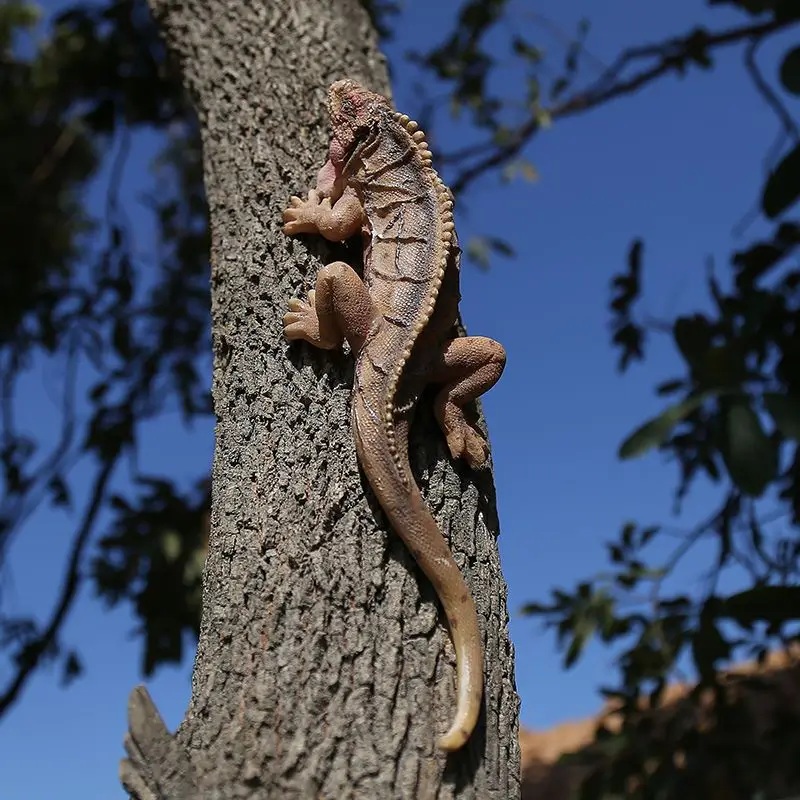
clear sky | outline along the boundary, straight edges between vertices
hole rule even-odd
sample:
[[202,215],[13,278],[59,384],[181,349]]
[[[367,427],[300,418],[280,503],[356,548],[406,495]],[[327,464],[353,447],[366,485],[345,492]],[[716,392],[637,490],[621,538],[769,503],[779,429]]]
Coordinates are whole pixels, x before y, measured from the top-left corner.
[[[464,268],[462,314],[471,333],[491,336],[505,344],[510,359],[502,381],[483,399],[491,434],[501,528],[500,548],[508,584],[523,723],[539,728],[594,711],[599,705],[595,687],[612,673],[613,653],[594,646],[573,671],[563,673],[552,636],[517,614],[523,602],[546,597],[551,586],[569,587],[603,567],[606,542],[626,519],[688,527],[711,508],[715,495],[707,486],[697,487],[677,521],[670,514],[677,470],[654,455],[624,465],[615,459],[616,448],[630,429],[663,407],[651,387],[678,372],[679,364],[668,342],[653,342],[646,363],[620,378],[607,333],[609,278],[622,267],[632,237],[645,240],[646,308],[656,318],[704,306],[704,266],[710,255],[724,271],[729,253],[761,231],[755,224],[741,240],[732,239],[732,228],[749,210],[762,182],[761,159],[778,129],[775,121],[746,79],[738,53],[723,53],[715,71],[665,79],[636,95],[553,126],[526,152],[541,174],[540,182],[503,185],[492,175],[473,187],[456,216],[462,241],[474,232],[506,238],[518,252],[515,260],[496,260],[490,273]],[[139,645],[130,635],[136,622],[125,608],[107,613],[85,588],[63,632],[63,641],[78,648],[87,672],[68,689],[60,689],[55,672],[40,672],[0,727],[0,797],[4,800],[105,800],[124,796],[117,779],[128,693],[138,681]],[[716,29],[743,19],[730,11],[709,11],[701,0],[643,3],[636,0],[515,3],[514,23],[530,31],[529,38],[557,52],[559,43],[543,28],[533,26],[524,9],[534,8],[569,32],[583,15],[591,19],[590,51],[607,63],[624,47],[683,33],[700,22]],[[46,510],[35,517],[16,543],[2,598],[5,610],[47,615],[58,587],[69,528],[62,517]],[[178,477],[186,486],[199,475],[198,464],[210,463],[213,445],[211,419],[184,431],[176,413],[148,427],[141,452],[141,469]],[[403,53],[410,47],[424,48],[440,38],[458,3],[408,0],[389,50],[397,107],[411,114],[418,110],[409,71],[401,69]],[[189,702],[191,662],[162,670],[147,684],[170,729],[177,727]],[[33,433],[50,432],[60,372],[44,369],[27,381],[21,411]],[[138,137],[126,171],[124,199],[132,207],[149,183],[146,158],[153,152],[154,136]],[[138,228],[145,257],[152,237],[144,212],[132,212]],[[437,131],[455,148],[464,137],[456,123]],[[764,52],[763,64],[772,79],[781,45]],[[107,172],[90,193],[91,208],[99,207]],[[688,589],[695,585],[702,565],[681,575]],[[8,678],[8,665],[0,663],[0,682]]]

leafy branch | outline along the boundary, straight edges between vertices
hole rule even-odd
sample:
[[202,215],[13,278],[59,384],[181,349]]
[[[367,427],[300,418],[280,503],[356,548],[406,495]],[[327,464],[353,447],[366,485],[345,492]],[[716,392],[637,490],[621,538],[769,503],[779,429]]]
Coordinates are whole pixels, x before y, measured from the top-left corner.
[[[50,36],[38,39],[29,57],[15,51],[14,40],[38,19],[22,2],[0,7],[0,144],[10,166],[0,181],[0,229],[6,248],[7,268],[0,272],[0,563],[4,562],[12,537],[46,501],[70,511],[72,467],[87,456],[95,471],[85,509],[73,533],[61,587],[50,616],[42,622],[0,614],[0,647],[9,657],[13,675],[0,694],[0,716],[18,700],[38,667],[61,656],[67,681],[82,671],[77,652],[64,652],[58,637],[83,581],[91,578],[103,594],[97,558],[86,571],[88,550],[95,541],[100,510],[107,507],[122,454],[136,456],[139,426],[177,404],[187,422],[210,411],[210,396],[201,371],[202,358],[208,359],[209,321],[207,300],[208,236],[197,129],[179,86],[164,68],[164,51],[146,4],[138,0],[116,0],[103,7],[74,7],[57,16]],[[149,201],[159,232],[159,259],[155,270],[146,271],[132,256],[133,236],[119,198],[133,131],[140,126],[168,128],[167,144],[155,165],[158,190]],[[185,594],[184,601],[164,604],[156,635],[152,607],[138,609],[147,626],[136,632],[150,637],[146,655],[150,668],[173,658],[174,642],[196,625],[199,611],[194,584],[198,578],[193,552],[202,552],[202,511],[178,518],[177,533],[192,545],[183,554],[188,589],[162,569],[150,568],[149,597],[167,580]],[[15,420],[20,382],[36,362],[47,368],[62,365],[60,423],[55,442],[43,457],[33,458],[44,444],[22,434]],[[133,547],[113,551],[118,569],[122,552],[138,569],[118,572],[129,581],[114,584],[112,603],[137,592],[140,573],[165,560],[162,552]],[[150,496],[137,508],[117,494],[112,505],[114,534],[128,545],[127,532],[139,530],[163,497]],[[96,221],[83,212],[78,198],[100,165],[99,152],[112,152],[104,207]],[[85,234],[106,233],[97,253]],[[176,496],[172,508],[197,504]]]
[[[800,775],[791,763],[797,745],[797,713],[781,705],[776,684],[760,688],[758,708],[771,703],[781,710],[758,720],[740,694],[732,693],[721,669],[742,654],[762,664],[773,649],[794,652],[800,637],[800,321],[800,271],[795,256],[800,248],[800,222],[787,216],[800,200],[800,146],[795,125],[776,90],[768,85],[755,64],[758,36],[744,52],[748,74],[781,121],[782,142],[793,138],[795,146],[775,164],[769,163],[759,206],[766,219],[777,221],[772,234],[731,255],[725,281],[710,268],[705,279],[712,310],[685,314],[655,326],[636,311],[643,290],[643,242],[632,242],[625,269],[611,279],[611,343],[619,352],[619,371],[645,358],[647,336],[653,328],[670,336],[683,363],[683,372],[658,384],[656,394],[673,399],[665,409],[633,430],[620,445],[618,456],[625,461],[657,449],[678,465],[675,511],[699,476],[720,488],[721,500],[709,517],[682,536],[681,542],[660,565],[650,566],[646,549],[664,537],[664,528],[627,523],[608,547],[613,572],[580,583],[574,591],[553,590],[551,603],[530,603],[525,610],[555,630],[567,667],[575,663],[592,637],[619,647],[619,681],[601,690],[617,704],[620,725],[616,733],[598,728],[595,756],[588,752],[582,797],[597,798],[616,793],[637,797],[708,794],[707,771],[724,770],[739,796],[779,796],[800,785]],[[642,712],[659,708],[668,680],[686,660],[692,662],[697,681],[678,715],[657,717]],[[715,554],[695,591],[670,594],[667,586],[701,541],[713,543]],[[780,83],[785,92],[800,95],[800,48],[794,46],[781,60]],[[777,13],[774,23],[800,17],[797,6],[784,5],[788,17]],[[725,594],[723,577],[734,578],[740,587]]]
[[[551,121],[576,115],[623,97],[631,95],[671,73],[685,74],[688,67],[694,65],[706,70],[713,66],[712,53],[716,50],[749,41],[751,49],[767,37],[795,25],[799,17],[788,14],[762,23],[752,24],[710,32],[700,27],[683,36],[671,38],[661,43],[629,48],[622,52],[600,77],[586,88],[574,92],[572,96],[547,108],[535,103],[532,112],[527,119],[516,126],[502,129],[502,138],[496,132],[485,142],[438,156],[438,161],[458,169],[451,185],[454,194],[461,194],[480,176],[515,159],[544,125],[549,126]],[[655,61],[650,65],[639,70],[629,77],[622,76],[630,66],[642,61]]]

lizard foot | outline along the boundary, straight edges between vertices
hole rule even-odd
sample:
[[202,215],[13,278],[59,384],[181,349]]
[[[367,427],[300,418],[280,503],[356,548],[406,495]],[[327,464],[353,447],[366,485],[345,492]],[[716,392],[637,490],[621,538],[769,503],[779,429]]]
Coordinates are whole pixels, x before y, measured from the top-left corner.
[[463,458],[471,467],[476,469],[484,465],[488,456],[488,445],[485,440],[466,419],[461,408],[449,401],[443,404],[437,404],[436,410],[436,416],[442,429],[445,433],[448,447],[453,458]]
[[312,189],[308,192],[308,196],[305,200],[296,196],[290,197],[290,205],[283,213],[283,232],[288,235],[293,235],[305,233],[318,233],[320,220],[323,215],[330,215],[332,209],[330,198],[324,197],[316,189]]
[[296,298],[291,298],[288,302],[289,311],[283,316],[284,335],[287,340],[303,340],[316,347],[323,349],[332,349],[338,345],[339,341],[329,341],[321,335],[319,320],[315,304],[316,291],[311,289],[308,293],[308,303]]

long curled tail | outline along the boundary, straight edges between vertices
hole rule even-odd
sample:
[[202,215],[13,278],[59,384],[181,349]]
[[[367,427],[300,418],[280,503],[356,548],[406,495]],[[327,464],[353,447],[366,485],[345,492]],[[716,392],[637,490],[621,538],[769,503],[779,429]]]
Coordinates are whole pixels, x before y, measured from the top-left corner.
[[354,434],[359,458],[368,480],[391,524],[434,587],[447,617],[457,661],[457,702],[455,715],[449,730],[437,740],[437,746],[444,751],[456,751],[465,744],[475,727],[479,715],[483,690],[483,652],[476,608],[468,587],[436,522],[426,505],[411,475],[410,466],[406,463],[408,481],[404,483],[389,452],[389,446],[380,424],[357,422],[354,415]]

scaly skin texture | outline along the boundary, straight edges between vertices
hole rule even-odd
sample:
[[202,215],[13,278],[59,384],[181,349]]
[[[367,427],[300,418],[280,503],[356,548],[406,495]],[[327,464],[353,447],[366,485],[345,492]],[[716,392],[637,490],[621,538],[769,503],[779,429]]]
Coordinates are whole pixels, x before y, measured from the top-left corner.
[[481,337],[459,337],[455,328],[458,310],[460,253],[454,228],[452,196],[431,165],[431,154],[417,123],[393,111],[388,100],[346,79],[330,86],[328,104],[331,121],[329,156],[306,200],[293,196],[283,216],[287,235],[317,233],[334,242],[362,233],[364,247],[364,281],[346,263],[334,262],[321,269],[307,302],[293,298],[284,319],[284,335],[290,340],[303,340],[319,348],[333,349],[348,341],[356,359],[352,406],[352,426],[358,457],[374,493],[392,525],[435,588],[446,613],[456,653],[458,682],[456,715],[450,728],[436,743],[445,751],[458,750],[467,741],[478,719],[483,693],[483,651],[477,614],[469,589],[411,474],[408,456],[408,431],[418,398],[428,383],[441,385],[435,400],[435,413],[452,455],[477,468],[487,460],[487,443],[465,418],[461,408],[494,385],[505,368],[505,350],[495,341]]

